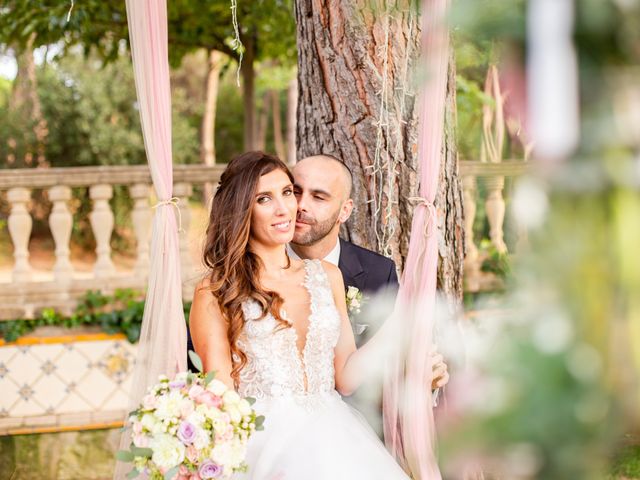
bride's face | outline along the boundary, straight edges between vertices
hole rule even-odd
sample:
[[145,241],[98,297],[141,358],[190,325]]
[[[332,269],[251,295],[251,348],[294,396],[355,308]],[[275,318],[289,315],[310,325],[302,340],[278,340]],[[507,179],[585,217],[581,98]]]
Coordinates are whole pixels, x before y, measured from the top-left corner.
[[281,170],[274,170],[260,177],[251,215],[251,234],[253,240],[265,245],[284,244],[290,242],[294,233],[297,208],[297,202],[293,192],[293,186],[288,176]]

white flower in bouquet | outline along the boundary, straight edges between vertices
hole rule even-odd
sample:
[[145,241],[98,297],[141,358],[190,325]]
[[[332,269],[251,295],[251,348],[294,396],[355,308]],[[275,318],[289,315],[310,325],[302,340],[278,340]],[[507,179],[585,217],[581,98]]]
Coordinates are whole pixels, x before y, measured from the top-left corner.
[[153,451],[151,460],[161,469],[169,469],[176,465],[181,464],[185,457],[185,445],[176,438],[170,435],[164,434],[160,434],[154,437],[153,437],[150,443],[150,447]]
[[[254,430],[261,430],[264,417],[258,416],[251,406],[253,399],[244,399],[220,381],[215,379],[213,374],[181,372],[171,380],[164,375],[159,377],[159,382],[148,390],[138,409],[130,413],[127,426],[132,428],[132,442],[129,450],[117,452],[119,461],[130,462],[134,465],[127,478],[134,478],[141,474],[146,478],[170,480],[176,478],[208,478],[229,479],[234,473],[246,470],[245,458],[247,441]],[[202,361],[192,352],[188,352],[194,364],[202,372]]]

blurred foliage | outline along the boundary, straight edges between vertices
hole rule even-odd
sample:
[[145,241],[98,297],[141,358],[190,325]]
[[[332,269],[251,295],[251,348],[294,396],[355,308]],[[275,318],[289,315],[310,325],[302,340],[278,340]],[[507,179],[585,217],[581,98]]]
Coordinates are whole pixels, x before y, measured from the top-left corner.
[[493,273],[503,280],[504,280],[511,274],[511,260],[508,253],[498,251],[489,239],[484,239],[480,242],[479,249],[481,252],[485,252],[486,257],[483,261],[480,267],[481,271]]
[[[107,64],[95,56],[86,58],[77,53],[71,53],[53,62],[44,64],[37,69],[38,93],[48,130],[44,145],[44,155],[49,165],[55,167],[145,164],[146,160],[130,59],[124,55]],[[0,143],[0,168],[35,167],[33,159],[38,146],[30,116],[11,109],[6,105],[0,106],[0,138],[9,139]],[[187,114],[193,107],[184,89],[177,87],[172,90],[172,142],[174,163],[199,163],[198,124]],[[116,219],[111,245],[117,252],[131,251],[134,245],[130,216],[132,202],[125,187],[116,186],[110,203]],[[74,217],[72,240],[84,248],[91,249],[96,245],[88,218],[91,206],[87,189],[73,189],[73,199],[69,206]],[[50,205],[43,195],[34,195],[35,210],[43,210],[34,217],[34,234],[49,231],[47,222]]]
[[[31,34],[36,33],[35,47],[63,41],[64,49],[79,43],[87,53],[93,49],[104,59],[116,61],[122,49],[128,42],[128,30],[124,0],[105,2],[101,0],[86,0],[75,4],[68,21],[69,3],[52,0],[43,0],[36,2],[25,2],[21,0],[7,0],[0,12],[0,24],[4,25],[0,33],[0,43],[13,46],[25,45]],[[167,3],[169,48],[171,65],[178,66],[184,55],[197,49],[217,50],[237,59],[238,53],[231,47],[234,34],[231,13],[231,2],[227,0],[173,0]],[[255,36],[257,59],[277,58],[282,62],[292,63],[295,59],[295,27],[293,15],[293,3],[289,0],[259,0],[251,2],[238,2],[238,19],[241,37]]]
[[[5,341],[12,342],[41,326],[53,326],[69,328],[74,328],[84,326],[97,325],[105,332],[110,334],[123,333],[131,343],[135,343],[139,338],[144,309],[144,302],[142,293],[129,289],[116,289],[112,295],[106,295],[98,291],[89,291],[80,299],[76,308],[71,316],[67,317],[61,315],[51,308],[44,309],[36,319],[19,319],[0,322],[0,334]],[[191,303],[187,301],[184,305],[184,317],[188,319]]]
[[[640,173],[638,156],[640,145],[624,138],[617,127],[626,121],[616,117],[613,99],[622,85],[611,80],[640,64],[640,2],[636,0],[576,0],[575,42],[579,64],[581,115],[581,144],[573,156],[561,165],[540,165],[537,178],[522,179],[535,186],[536,195],[517,201],[519,185],[514,186],[513,202],[522,201],[520,212],[531,212],[542,197],[549,206],[541,220],[518,218],[527,228],[530,251],[518,256],[513,266],[513,280],[504,296],[466,296],[467,307],[487,313],[475,316],[464,338],[468,349],[465,368],[453,374],[448,393],[447,413],[440,427],[441,451],[445,476],[462,465],[479,467],[489,478],[589,479],[638,477],[639,443],[621,447],[624,432],[637,435],[640,425],[640,287],[640,256],[636,247],[640,232]],[[461,0],[453,3],[453,20],[462,75],[458,88],[465,90],[459,103],[465,110],[465,102],[482,104],[473,61],[482,65],[492,57],[486,45],[500,58],[503,52],[516,53],[523,67],[526,56],[526,2],[522,0]],[[472,149],[476,140],[465,146],[463,138],[461,151]],[[630,77],[632,87],[637,84],[637,76]]]

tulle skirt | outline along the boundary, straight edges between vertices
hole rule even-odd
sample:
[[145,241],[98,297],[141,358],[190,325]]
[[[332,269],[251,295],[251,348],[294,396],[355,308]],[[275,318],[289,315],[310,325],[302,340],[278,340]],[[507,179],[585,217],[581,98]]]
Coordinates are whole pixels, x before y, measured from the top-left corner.
[[341,399],[337,392],[291,397],[279,397],[257,401],[254,407],[259,414],[265,415],[264,430],[256,432],[249,441],[247,456],[248,472],[236,475],[236,479],[265,480],[405,480],[409,478],[398,465],[360,414]]

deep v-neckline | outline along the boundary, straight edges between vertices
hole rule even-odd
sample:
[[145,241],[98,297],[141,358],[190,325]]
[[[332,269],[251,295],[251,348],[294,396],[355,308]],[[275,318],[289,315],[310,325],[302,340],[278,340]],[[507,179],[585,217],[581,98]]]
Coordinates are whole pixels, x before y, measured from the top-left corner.
[[302,283],[303,287],[307,293],[308,297],[308,310],[306,332],[304,332],[304,341],[301,349],[299,348],[298,343],[300,336],[294,325],[293,320],[284,306],[280,309],[283,319],[289,323],[294,334],[294,345],[299,357],[303,362],[303,367],[306,371],[305,353],[309,343],[309,339],[312,329],[313,311],[314,313],[313,304],[314,300],[312,290],[309,285],[309,278],[310,274],[309,269],[309,260],[303,260],[304,268],[304,277]]

